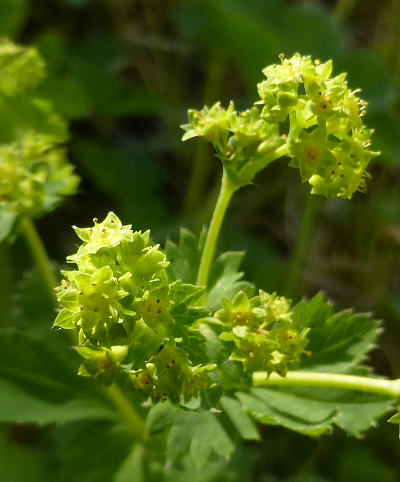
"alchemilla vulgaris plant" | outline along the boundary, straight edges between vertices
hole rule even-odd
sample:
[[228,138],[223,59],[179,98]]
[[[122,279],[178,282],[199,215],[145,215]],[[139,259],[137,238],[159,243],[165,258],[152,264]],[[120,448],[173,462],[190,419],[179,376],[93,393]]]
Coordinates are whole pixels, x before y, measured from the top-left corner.
[[[400,398],[400,380],[389,380],[373,375],[365,360],[379,334],[379,324],[368,315],[346,311],[335,313],[322,294],[296,304],[277,293],[269,293],[242,279],[240,253],[228,252],[215,257],[218,237],[226,210],[235,191],[252,183],[257,174],[279,158],[289,159],[289,166],[298,169],[301,181],[309,183],[312,195],[350,199],[356,191],[364,191],[369,176],[366,170],[371,159],[378,154],[371,149],[371,131],[362,122],[367,105],[347,84],[346,74],[334,75],[332,61],[323,63],[298,53],[264,69],[264,79],[258,85],[259,99],[246,111],[237,111],[232,101],[225,109],[220,103],[189,112],[183,141],[198,137],[211,144],[223,170],[221,189],[207,234],[199,239],[183,228],[178,243],[168,241],[163,249],[152,241],[149,231],[138,231],[111,212],[102,220],[94,219],[92,227],[73,227],[80,242],[76,252],[67,257],[68,266],[56,275],[32,222],[55,207],[67,195],[75,193],[79,180],[65,156],[66,126],[45,100],[36,97],[35,87],[45,75],[44,64],[37,51],[5,41],[0,45],[0,100],[2,108],[14,112],[7,141],[0,146],[0,237],[13,239],[20,233],[24,234],[58,312],[53,325],[68,332],[80,360],[78,384],[86,396],[76,389],[71,397],[26,420],[41,423],[51,422],[51,413],[62,413],[61,421],[78,420],[83,417],[118,420],[129,433],[132,446],[132,467],[140,464],[148,480],[160,480],[169,470],[202,465],[217,456],[230,457],[238,441],[259,439],[258,424],[279,425],[312,437],[330,432],[335,425],[356,437],[375,424],[376,420],[392,410]],[[42,121],[32,127],[17,110],[33,112]],[[400,418],[397,414],[389,420],[397,423]]]

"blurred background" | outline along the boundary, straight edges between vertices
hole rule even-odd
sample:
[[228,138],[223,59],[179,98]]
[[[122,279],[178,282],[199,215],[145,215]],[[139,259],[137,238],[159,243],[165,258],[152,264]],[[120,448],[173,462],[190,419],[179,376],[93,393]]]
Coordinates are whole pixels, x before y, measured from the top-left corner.
[[[196,0],[0,0],[0,33],[21,43],[37,45],[47,63],[48,77],[40,87],[40,95],[52,101],[56,110],[70,122],[69,158],[82,178],[79,193],[37,223],[51,257],[60,263],[76,246],[71,224],[85,226],[112,210],[136,229],[152,229],[152,237],[163,244],[166,238],[176,239],[181,225],[198,233],[209,219],[218,188],[221,166],[209,148],[198,140],[182,144],[179,125],[185,122],[187,108],[198,108],[221,99],[225,106],[233,98],[239,108],[246,108],[257,99],[256,85],[262,78],[261,68],[277,61],[281,52],[289,56],[298,51],[323,60],[334,59],[335,72],[347,71],[350,86],[362,88],[362,96],[370,103],[366,123],[375,129],[373,148],[383,153],[373,161],[367,194],[356,194],[352,201],[317,199],[308,195],[308,186],[301,185],[298,170],[287,168],[286,160],[280,160],[256,178],[255,185],[241,190],[236,196],[226,218],[219,249],[246,249],[244,268],[247,278],[266,290],[288,295],[295,301],[323,290],[338,310],[352,305],[357,311],[370,311],[385,322],[380,347],[373,353],[372,362],[378,374],[400,378],[400,281],[399,258],[400,228],[400,132],[399,101],[400,75],[400,0]],[[263,442],[239,448],[230,467],[238,481],[399,481],[400,445],[394,427],[382,422],[378,429],[369,431],[362,440],[348,439],[341,431],[314,441],[280,428],[263,427]],[[91,421],[87,427],[80,424],[42,429],[27,425],[10,426],[0,432],[0,480],[6,482],[55,481],[108,482],[124,456],[124,438]],[[0,251],[11,282],[0,292],[4,321],[27,259],[26,247],[18,240],[8,252]],[[217,471],[206,480],[225,481],[227,476]]]

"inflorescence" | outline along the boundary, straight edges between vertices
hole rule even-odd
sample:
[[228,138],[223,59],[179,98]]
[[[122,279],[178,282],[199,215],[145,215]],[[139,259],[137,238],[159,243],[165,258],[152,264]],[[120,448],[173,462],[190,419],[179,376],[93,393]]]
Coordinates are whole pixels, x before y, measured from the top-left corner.
[[266,79],[257,85],[260,98],[251,109],[241,112],[236,111],[232,102],[226,110],[218,102],[210,108],[204,107],[201,111],[189,110],[189,123],[181,127],[185,130],[183,141],[197,136],[202,137],[213,145],[218,157],[233,180],[242,185],[250,183],[258,172],[271,162],[283,155],[290,157],[290,166],[299,169],[302,181],[311,184],[313,194],[349,199],[358,190],[363,191],[368,174],[366,169],[371,159],[379,153],[370,150],[372,130],[365,127],[362,119],[366,112],[367,103],[358,97],[359,90],[349,90],[345,73],[332,77],[332,62],[312,61],[311,57],[296,54],[288,60],[281,54],[281,64],[267,66],[263,71]]
[[65,329],[77,331],[79,340],[77,350],[84,359],[78,373],[85,376],[91,376],[106,384],[116,381],[121,383],[155,402],[169,399],[174,402],[187,402],[203,390],[210,389],[218,383],[218,374],[213,373],[216,367],[207,352],[207,341],[198,329],[203,320],[211,321],[219,327],[221,341],[227,345],[228,358],[240,364],[245,372],[264,370],[285,375],[289,366],[296,366],[307,343],[307,332],[292,322],[289,300],[260,291],[259,295],[250,299],[240,291],[232,300],[222,299],[222,308],[213,313],[206,307],[192,306],[197,304],[196,296],[186,295],[190,292],[202,294],[201,288],[170,280],[167,270],[169,264],[159,246],[151,243],[149,232],[133,232],[130,225],[123,225],[115,214],[109,213],[103,222],[95,220],[92,228],[74,228],[82,243],[76,253],[68,257],[67,261],[76,265],[77,269],[63,271],[64,278],[56,291],[61,308],[54,324]]

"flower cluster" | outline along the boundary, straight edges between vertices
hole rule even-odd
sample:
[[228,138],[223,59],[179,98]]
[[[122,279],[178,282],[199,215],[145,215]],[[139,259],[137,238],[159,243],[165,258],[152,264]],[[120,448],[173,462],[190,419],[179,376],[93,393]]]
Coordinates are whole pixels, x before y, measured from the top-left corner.
[[58,145],[66,140],[67,132],[65,124],[53,111],[50,104],[43,100],[35,97],[33,90],[44,76],[44,63],[37,50],[16,45],[10,41],[6,40],[0,42],[0,100],[2,116],[8,121],[0,134],[0,241],[9,234],[19,217],[37,217],[51,210],[67,195],[74,194],[80,179],[73,172],[73,167],[67,160],[64,148]]
[[25,90],[33,88],[42,80],[45,75],[45,64],[38,52],[34,47],[23,47],[15,44],[7,39],[0,40],[0,93],[3,95],[14,95]]
[[50,211],[64,196],[75,191],[79,180],[77,176],[73,174],[73,167],[68,162],[65,155],[65,149],[53,146],[45,141],[40,137],[32,134],[16,142],[0,145],[0,210],[21,216],[36,217],[44,212]]
[[274,160],[285,154],[291,158],[290,166],[299,168],[302,182],[308,181],[312,187],[312,193],[332,197],[350,198],[358,190],[363,190],[368,175],[365,171],[371,159],[379,153],[369,150],[372,130],[366,128],[362,120],[368,104],[358,97],[359,90],[349,90],[345,73],[332,77],[332,62],[321,63],[296,54],[288,60],[281,55],[281,64],[267,66],[263,71],[266,79],[257,85],[260,98],[250,110],[236,113],[232,101],[226,110],[218,103],[210,108],[205,107],[200,111],[189,111],[189,123],[181,127],[186,131],[183,140],[199,136],[212,143],[218,157],[232,178],[239,185],[249,184],[258,172]]
[[232,101],[226,110],[218,102],[210,108],[205,107],[200,111],[190,110],[188,114],[189,123],[181,127],[186,131],[183,137],[183,141],[196,137],[202,137],[213,145],[217,156],[222,162],[225,168],[238,185],[245,185],[251,183],[256,174],[277,157],[276,149],[284,144],[284,140],[280,137],[277,124],[271,124],[261,117],[259,108],[255,106],[249,110],[237,112]]
[[193,365],[184,346],[185,332],[176,323],[173,316],[174,293],[179,291],[168,280],[165,268],[169,265],[164,254],[157,245],[150,244],[150,232],[133,232],[130,225],[123,225],[114,213],[109,213],[102,223],[95,220],[92,228],[74,228],[82,243],[76,253],[67,258],[68,262],[77,264],[77,269],[63,272],[64,279],[57,290],[57,297],[62,308],[55,321],[55,326],[79,331],[79,345],[77,349],[84,359],[79,371],[80,375],[93,376],[105,383],[112,383],[116,378],[156,401],[169,399],[177,403],[182,395],[185,402],[212,384],[207,372],[215,368],[211,365]]
[[262,116],[272,122],[284,122],[289,119],[289,127],[288,137],[289,155],[292,159],[290,165],[299,168],[302,180],[311,183],[313,193],[331,197],[351,198],[354,192],[365,188],[365,180],[368,175],[364,172],[371,158],[379,154],[369,150],[372,131],[363,125],[362,118],[365,114],[367,104],[357,96],[359,90],[352,91],[348,87],[345,73],[332,77],[332,62],[321,63],[317,61],[313,62],[310,56],[304,57],[296,54],[288,60],[281,55],[281,65],[272,65],[263,70],[267,79],[257,85],[263,107]]
[[215,317],[223,323],[224,329],[220,336],[222,340],[233,341],[235,348],[231,355],[230,359],[242,362],[244,370],[251,372],[257,371],[276,372],[284,377],[289,367],[296,367],[305,351],[308,329],[299,327],[293,322],[289,299],[279,297],[275,294],[269,294],[260,290],[259,295],[249,299],[245,292],[239,292],[232,301],[224,299],[222,309],[216,312]]

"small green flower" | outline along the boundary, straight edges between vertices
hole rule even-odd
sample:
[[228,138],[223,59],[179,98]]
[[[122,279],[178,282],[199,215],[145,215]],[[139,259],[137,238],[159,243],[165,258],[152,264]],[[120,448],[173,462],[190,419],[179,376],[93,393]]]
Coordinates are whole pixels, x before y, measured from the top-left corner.
[[379,154],[369,149],[372,131],[364,126],[362,118],[365,114],[367,103],[358,97],[359,90],[352,91],[348,88],[345,73],[332,78],[332,61],[322,64],[318,61],[313,62],[310,56],[304,57],[296,54],[288,60],[281,55],[281,65],[269,66],[263,71],[267,79],[258,85],[261,102],[264,106],[261,115],[270,122],[284,122],[289,119],[288,142],[289,150],[288,154],[291,158],[290,166],[299,168],[302,181],[309,182],[312,187],[312,193],[331,197],[350,198],[357,191],[363,191],[369,175],[365,171],[371,159]]
[[121,222],[115,214],[110,212],[104,220],[100,224],[96,218],[93,220],[94,226],[89,228],[79,228],[73,225],[73,228],[78,236],[83,242],[76,254],[72,255],[67,258],[69,262],[78,262],[83,258],[91,254],[95,254],[100,250],[104,248],[115,248],[124,240],[129,241],[133,241],[133,233],[130,225],[123,226]]
[[226,144],[226,140],[229,134],[229,128],[232,116],[235,110],[233,102],[230,103],[227,109],[222,108],[220,101],[209,108],[206,105],[201,111],[193,110],[188,110],[188,117],[189,123],[181,126],[185,133],[182,138],[182,142],[195,137],[203,137],[215,146],[220,148]]
[[285,375],[289,367],[295,367],[303,354],[307,343],[307,330],[298,327],[293,323],[289,300],[274,293],[270,294],[260,290],[259,295],[249,299],[242,291],[236,295],[232,302],[223,299],[223,308],[217,312],[214,316],[225,324],[225,329],[220,336],[221,340],[233,342],[235,347],[229,357],[233,360],[242,362],[244,370],[249,372],[258,371],[276,372],[281,375]]
[[84,360],[79,369],[78,374],[82,376],[91,376],[95,378],[99,381],[109,386],[121,372],[121,363],[127,355],[127,346],[113,346],[109,348],[96,348],[96,349],[85,346],[81,346],[76,348],[77,352],[84,358]]
[[109,267],[105,266],[92,273],[88,273],[77,271],[64,271],[63,273],[66,278],[58,290],[58,301],[63,308],[54,322],[55,326],[60,326],[66,329],[80,328],[81,340],[89,339],[95,344],[104,342],[109,334],[112,324],[121,324],[124,319],[124,310],[120,303],[121,299],[127,296],[127,292],[120,288],[118,281]]
[[233,102],[225,111],[218,102],[209,109],[205,106],[202,111],[189,111],[188,115],[190,123],[181,127],[186,131],[182,139],[184,141],[197,136],[202,136],[214,146],[216,157],[220,159],[234,182],[241,186],[251,183],[257,173],[276,158],[275,150],[284,144],[284,140],[280,136],[278,126],[270,123],[260,116],[260,109],[255,106],[249,110],[238,112],[234,110]]

